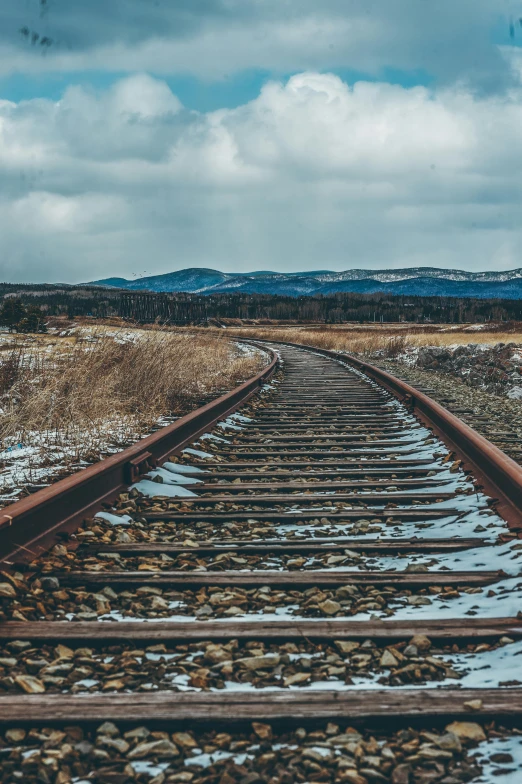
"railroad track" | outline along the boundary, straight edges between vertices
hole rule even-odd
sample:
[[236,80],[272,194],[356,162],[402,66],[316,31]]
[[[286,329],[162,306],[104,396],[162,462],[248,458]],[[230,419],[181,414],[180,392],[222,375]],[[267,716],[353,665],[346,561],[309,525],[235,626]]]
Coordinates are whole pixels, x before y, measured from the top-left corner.
[[522,770],[521,738],[522,570],[522,469],[424,397],[401,386],[353,360],[350,367],[325,353],[280,345],[282,368],[272,364],[248,384],[125,452],[8,508],[0,520],[0,544],[4,558],[1,582],[0,667],[1,781],[76,782],[266,782],[347,781],[351,784],[510,781]]

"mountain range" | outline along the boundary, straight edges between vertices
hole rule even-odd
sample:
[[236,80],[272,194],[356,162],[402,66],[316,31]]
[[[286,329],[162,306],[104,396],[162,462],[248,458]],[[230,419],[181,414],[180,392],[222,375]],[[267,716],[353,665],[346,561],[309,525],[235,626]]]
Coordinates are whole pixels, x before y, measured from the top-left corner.
[[261,271],[245,273],[225,273],[217,270],[202,268],[190,268],[170,273],[131,280],[116,277],[95,281],[88,284],[130,290],[139,290],[157,292],[182,292],[202,294],[225,293],[243,293],[270,294],[286,296],[305,296],[343,292],[354,292],[366,294],[381,292],[398,295],[439,296],[516,299],[522,299],[522,269],[499,272],[471,272],[430,267],[419,267],[403,269],[381,270],[356,269],[337,272],[323,270],[319,271],[292,273],[280,273],[269,271]]

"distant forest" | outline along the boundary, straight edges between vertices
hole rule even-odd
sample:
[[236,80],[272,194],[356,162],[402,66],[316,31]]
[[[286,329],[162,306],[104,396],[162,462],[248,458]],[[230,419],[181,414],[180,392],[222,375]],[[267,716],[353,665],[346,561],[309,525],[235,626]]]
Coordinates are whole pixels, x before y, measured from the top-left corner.
[[460,323],[498,321],[522,321],[522,300],[509,300],[435,297],[421,297],[402,295],[341,293],[326,295],[296,297],[260,294],[216,294],[204,296],[192,294],[160,294],[137,292],[126,292],[98,287],[50,285],[25,285],[0,283],[0,295],[2,299],[16,298],[26,306],[37,305],[48,316],[90,316],[96,318],[120,317],[145,323],[157,322],[178,324],[237,319],[245,321],[303,321],[329,323],[339,323],[345,321],[362,322]]

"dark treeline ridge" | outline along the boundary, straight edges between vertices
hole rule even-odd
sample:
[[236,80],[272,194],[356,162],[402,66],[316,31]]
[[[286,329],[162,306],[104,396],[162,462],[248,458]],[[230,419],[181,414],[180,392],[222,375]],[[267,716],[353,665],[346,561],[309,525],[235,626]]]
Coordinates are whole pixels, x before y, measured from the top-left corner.
[[73,286],[57,284],[18,284],[0,283],[0,304],[8,298],[14,298],[20,301],[25,306],[37,306],[48,316],[67,316],[71,318],[78,316],[92,316],[96,318],[107,318],[120,315],[120,291],[116,289],[106,289],[101,287]]
[[4,299],[14,297],[27,305],[38,305],[47,316],[91,316],[95,318],[121,317],[144,323],[200,323],[210,320],[235,319],[339,323],[344,321],[363,322],[459,323],[522,320],[522,300],[476,299],[471,298],[423,297],[403,295],[343,293],[296,297],[260,294],[214,294],[205,296],[185,293],[170,294],[138,292],[123,292],[117,289],[81,286],[0,284],[0,297]]
[[123,317],[140,321],[162,321],[180,324],[184,318],[188,320],[225,319],[240,319],[244,321],[302,321],[332,323],[347,321],[372,322],[376,321],[391,322],[404,321],[416,323],[459,323],[522,320],[522,300],[508,300],[458,299],[437,296],[431,297],[417,297],[404,295],[337,293],[339,294],[295,297],[275,295],[219,294],[205,296],[152,294],[137,292],[121,294],[120,313]]

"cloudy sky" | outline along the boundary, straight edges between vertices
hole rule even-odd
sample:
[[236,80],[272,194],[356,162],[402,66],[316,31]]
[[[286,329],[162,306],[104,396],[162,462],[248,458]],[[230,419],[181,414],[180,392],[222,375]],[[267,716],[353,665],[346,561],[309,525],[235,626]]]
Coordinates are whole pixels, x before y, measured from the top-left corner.
[[0,279],[12,281],[85,281],[116,275],[130,278],[195,266],[227,271],[386,268],[426,265],[474,270],[522,268],[522,0],[0,0]]

